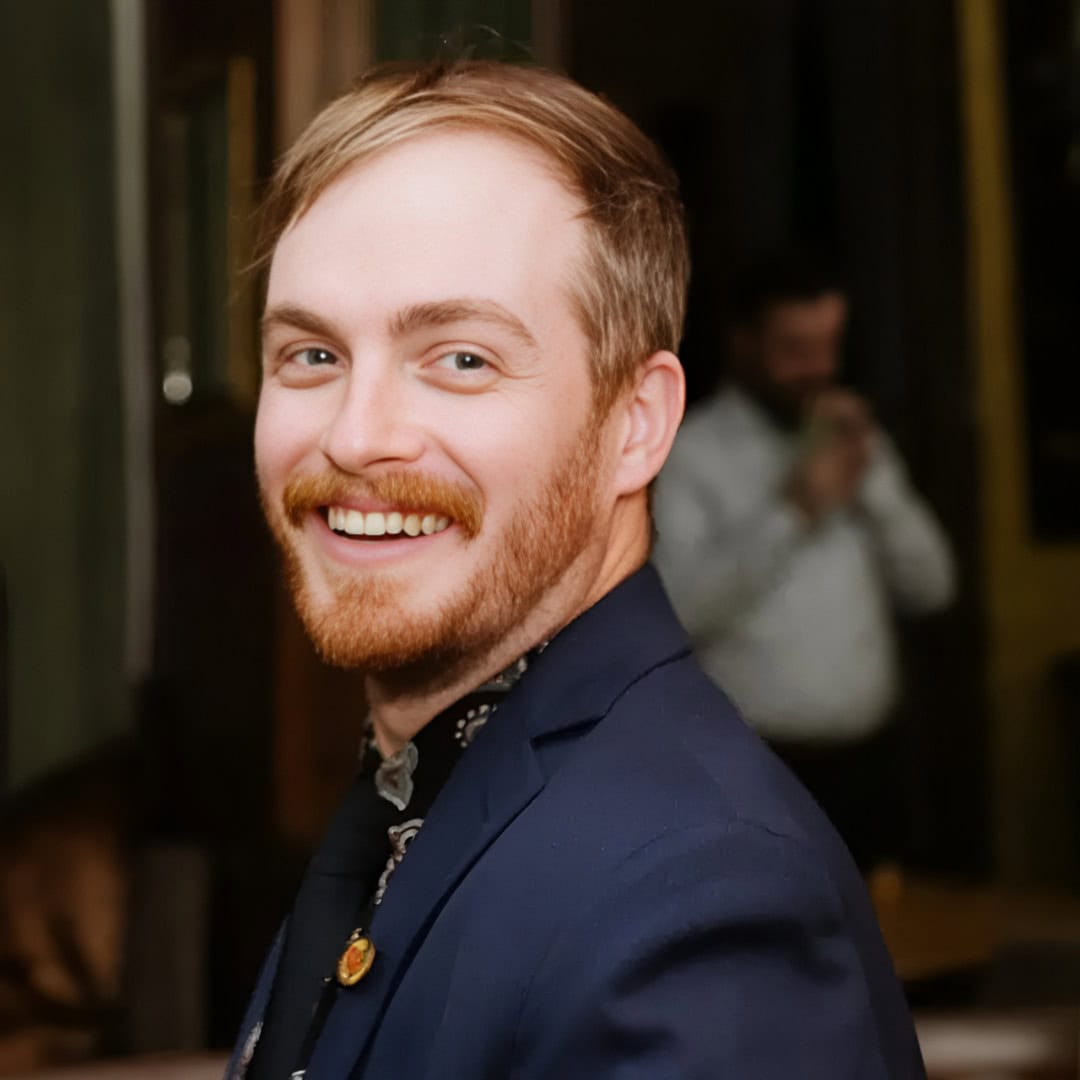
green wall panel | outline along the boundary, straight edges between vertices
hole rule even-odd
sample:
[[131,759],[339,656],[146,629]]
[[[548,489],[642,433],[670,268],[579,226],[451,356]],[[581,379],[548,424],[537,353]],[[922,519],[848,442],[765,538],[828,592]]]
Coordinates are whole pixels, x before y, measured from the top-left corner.
[[0,171],[0,563],[6,576],[9,611],[8,786],[15,786],[127,725],[127,699],[122,670],[124,531],[120,365],[118,356],[113,215],[109,13],[106,0],[37,0],[33,3],[4,2],[5,30],[0,37],[0,113],[5,134],[4,166]]

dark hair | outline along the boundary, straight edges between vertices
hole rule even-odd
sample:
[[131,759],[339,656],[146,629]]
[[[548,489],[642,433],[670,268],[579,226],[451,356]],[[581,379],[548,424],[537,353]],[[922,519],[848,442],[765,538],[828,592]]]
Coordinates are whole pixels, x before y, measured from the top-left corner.
[[733,326],[746,326],[756,322],[771,308],[784,303],[815,300],[828,293],[846,291],[842,278],[827,262],[804,252],[783,251],[753,262],[737,274],[729,291],[727,307],[729,324]]

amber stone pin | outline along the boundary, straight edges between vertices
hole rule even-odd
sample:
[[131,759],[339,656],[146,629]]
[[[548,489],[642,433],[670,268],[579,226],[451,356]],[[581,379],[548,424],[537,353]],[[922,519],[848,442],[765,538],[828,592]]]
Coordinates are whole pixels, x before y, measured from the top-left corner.
[[349,987],[354,986],[366,976],[372,967],[376,952],[374,943],[357,928],[351,935],[345,948],[338,961],[337,968],[337,980],[342,986]]

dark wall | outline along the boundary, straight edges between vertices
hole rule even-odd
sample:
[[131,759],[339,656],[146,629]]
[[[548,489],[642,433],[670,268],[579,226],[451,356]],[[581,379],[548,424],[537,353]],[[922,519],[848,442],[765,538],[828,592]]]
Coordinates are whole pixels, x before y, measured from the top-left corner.
[[967,353],[964,224],[955,41],[951,6],[932,0],[735,0],[706,5],[687,0],[624,0],[616,13],[606,5],[574,3],[568,7],[567,66],[571,74],[612,98],[660,142],[679,173],[690,224],[693,272],[687,332],[682,351],[692,401],[709,391],[724,368],[724,301],[727,285],[748,260],[785,245],[815,250],[838,267],[848,283],[853,313],[847,345],[847,376],[871,401],[904,452],[918,485],[938,511],[956,547],[961,568],[961,600],[946,616],[904,630],[908,670],[906,716],[913,856],[927,865],[976,870],[988,865],[985,777],[986,720],[982,700],[982,614],[973,376]]
[[1075,28],[1077,9],[1069,0],[1046,0],[1039,4],[1005,4],[1006,88],[1012,121],[1009,127],[1018,267],[1028,448],[1029,523],[1038,540],[1076,542],[1080,535],[1080,408],[1080,366],[1077,362],[1076,310],[1080,289],[1080,262],[1076,259],[1080,237],[1080,49]]
[[[174,405],[157,396],[155,453],[158,535],[153,679],[143,695],[141,726],[153,775],[145,812],[149,840],[183,840],[205,852],[211,869],[208,1011],[210,1041],[219,1046],[231,1041],[261,956],[288,904],[297,867],[276,829],[273,772],[276,565],[257,501],[252,444],[254,404],[238,391],[232,375],[238,360],[256,370],[259,357],[229,355],[236,347],[250,348],[257,331],[233,336],[228,331],[245,284],[229,261],[230,226],[236,215],[250,213],[251,190],[237,206],[237,161],[231,158],[238,126],[254,144],[257,175],[267,176],[272,156],[273,6],[268,0],[240,0],[231,4],[154,2],[148,6],[149,104],[154,331],[154,386],[161,387],[167,340],[186,342],[193,387],[190,399]],[[240,59],[254,67],[254,99],[241,109],[230,96],[230,66]]]

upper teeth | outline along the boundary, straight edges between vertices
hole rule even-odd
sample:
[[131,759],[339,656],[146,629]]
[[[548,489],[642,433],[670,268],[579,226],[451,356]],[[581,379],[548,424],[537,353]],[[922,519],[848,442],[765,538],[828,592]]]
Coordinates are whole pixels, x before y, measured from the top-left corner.
[[428,535],[446,530],[450,523],[449,517],[431,514],[421,515],[415,513],[403,514],[399,512],[366,512],[338,507],[330,507],[328,511],[328,523],[331,529],[357,536],[369,536],[396,535],[403,532],[412,537],[422,534]]

